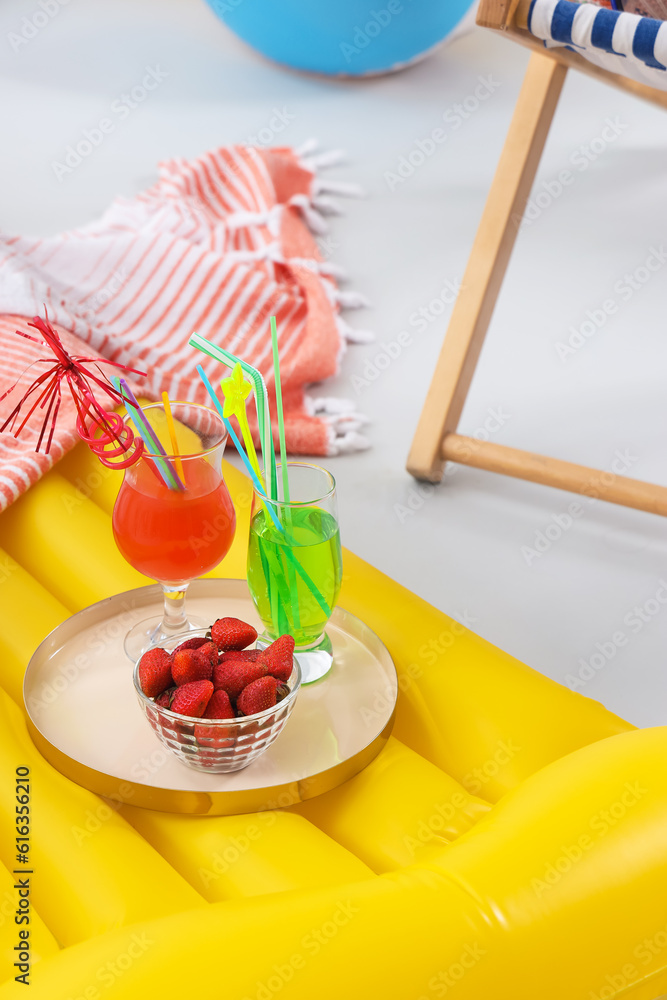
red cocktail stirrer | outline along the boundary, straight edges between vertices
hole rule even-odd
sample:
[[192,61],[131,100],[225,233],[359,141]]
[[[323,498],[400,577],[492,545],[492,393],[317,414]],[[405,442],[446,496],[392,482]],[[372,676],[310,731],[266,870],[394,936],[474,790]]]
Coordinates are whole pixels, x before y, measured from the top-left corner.
[[[39,331],[42,341],[18,329],[14,332],[36,344],[45,343],[56,358],[39,358],[33,363],[50,365],[48,370],[39,375],[21,398],[0,428],[0,432],[10,429],[17,438],[36,409],[45,412],[35,449],[38,453],[46,434],[45,455],[50,451],[62,397],[62,381],[66,382],[77,411],[76,431],[105,466],[115,469],[124,469],[138,460],[144,448],[143,441],[137,437],[118,414],[108,411],[94,398],[94,386],[100,388],[121,405],[124,399],[111,383],[99,366],[100,358],[69,355],[56,331],[45,318],[35,317],[28,325]],[[104,363],[141,376],[147,374],[116,362],[104,361]],[[18,427],[14,428],[23,406],[30,401],[32,405]],[[16,387],[18,380],[0,398],[1,403]],[[85,366],[92,364],[99,374]]]

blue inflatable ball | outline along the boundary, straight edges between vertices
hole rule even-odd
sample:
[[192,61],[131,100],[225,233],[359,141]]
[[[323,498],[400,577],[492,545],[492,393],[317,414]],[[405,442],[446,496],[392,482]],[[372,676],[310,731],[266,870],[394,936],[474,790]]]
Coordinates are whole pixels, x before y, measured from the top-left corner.
[[210,7],[239,37],[270,59],[296,69],[328,75],[357,76],[383,73],[398,69],[418,59],[451,35],[477,0],[378,0],[374,4],[366,0],[206,0]]

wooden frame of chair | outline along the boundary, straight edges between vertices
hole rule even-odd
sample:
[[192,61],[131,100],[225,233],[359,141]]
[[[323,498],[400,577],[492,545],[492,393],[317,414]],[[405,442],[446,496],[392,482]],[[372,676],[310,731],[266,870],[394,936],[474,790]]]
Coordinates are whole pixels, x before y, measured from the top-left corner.
[[541,41],[528,33],[526,23],[531,0],[481,0],[477,21],[480,25],[502,32],[533,50],[506,140],[476,236],[460,290],[411,447],[406,468],[416,478],[438,483],[447,460],[586,495],[594,486],[597,496],[607,501],[667,516],[667,488],[536,454],[463,436],[456,431],[519,229],[516,220],[522,219],[568,69],[577,69],[667,109],[667,93],[598,68],[574,52],[562,48],[545,49]]

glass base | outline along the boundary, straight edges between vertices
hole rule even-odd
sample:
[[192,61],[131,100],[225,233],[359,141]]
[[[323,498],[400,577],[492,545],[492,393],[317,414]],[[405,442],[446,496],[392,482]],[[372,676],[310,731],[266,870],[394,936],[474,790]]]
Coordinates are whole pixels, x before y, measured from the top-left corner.
[[[294,656],[298,663],[302,674],[302,685],[312,683],[324,677],[330,670],[334,662],[331,641],[325,631],[322,636],[310,645],[295,648]],[[258,648],[266,648],[274,640],[264,632],[258,639],[256,644]]]
[[176,635],[190,631],[208,629],[212,623],[196,617],[190,617],[175,630],[168,630],[164,628],[164,620],[162,616],[156,616],[137,623],[127,634],[124,641],[125,653],[133,663],[150,647],[159,646],[171,639]]

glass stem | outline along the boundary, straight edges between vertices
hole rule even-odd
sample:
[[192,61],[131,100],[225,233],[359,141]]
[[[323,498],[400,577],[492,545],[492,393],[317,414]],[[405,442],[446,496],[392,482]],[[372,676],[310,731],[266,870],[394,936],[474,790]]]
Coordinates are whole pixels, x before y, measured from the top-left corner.
[[175,634],[187,630],[188,623],[185,611],[185,600],[189,583],[162,584],[164,603],[164,615],[162,625],[163,631]]

